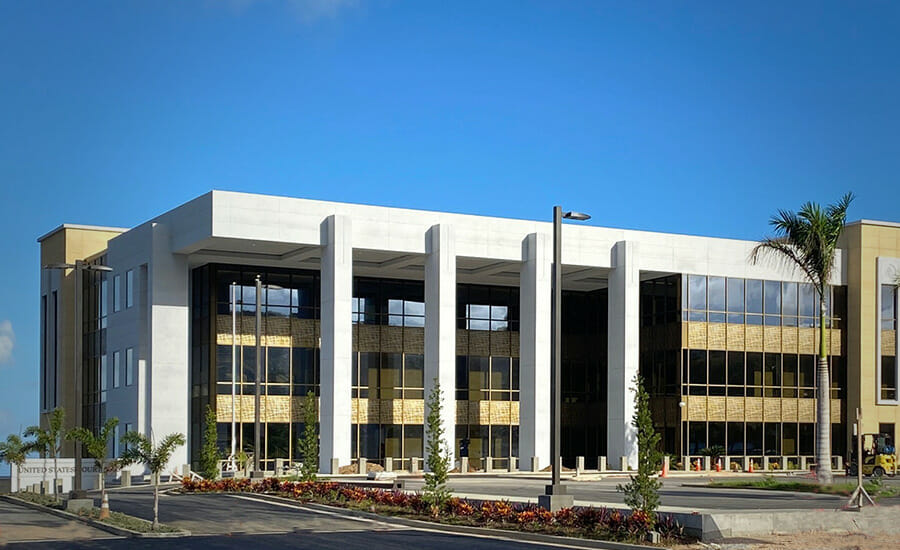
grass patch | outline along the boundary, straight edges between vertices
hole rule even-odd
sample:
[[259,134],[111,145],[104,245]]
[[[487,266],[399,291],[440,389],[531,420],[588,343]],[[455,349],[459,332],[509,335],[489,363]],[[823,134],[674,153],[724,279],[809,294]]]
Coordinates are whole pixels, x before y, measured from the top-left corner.
[[77,515],[102,522],[117,527],[123,528],[142,533],[149,533],[153,532],[164,533],[174,533],[182,531],[177,528],[163,524],[160,524],[158,529],[154,530],[152,527],[152,522],[111,510],[109,518],[102,520],[99,519],[100,509],[95,507],[88,512],[81,512]]
[[12,497],[35,504],[56,509],[63,509],[62,500],[58,500],[51,495],[43,495],[38,493],[22,492],[15,492],[10,494]]
[[[758,479],[717,481],[711,482],[706,486],[716,488],[744,488],[796,492],[806,492],[810,493],[848,496],[856,489],[856,483],[837,483],[829,485],[823,485],[805,481],[779,480],[769,476]],[[865,490],[874,498],[891,497],[900,495],[900,488],[884,485],[883,481],[879,479],[864,481]]]

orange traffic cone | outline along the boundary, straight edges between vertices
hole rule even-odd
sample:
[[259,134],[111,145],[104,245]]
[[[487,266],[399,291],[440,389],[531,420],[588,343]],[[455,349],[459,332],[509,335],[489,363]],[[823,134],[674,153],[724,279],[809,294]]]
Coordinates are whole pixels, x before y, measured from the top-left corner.
[[696,460],[695,461],[695,471],[699,472],[701,469],[700,460],[698,459]]
[[102,497],[99,519],[103,520],[109,518],[110,514],[108,498],[107,493],[106,495],[105,491]]
[[721,472],[722,470],[721,459],[717,459],[715,467],[716,472]]
[[749,460],[749,467],[748,472],[750,473],[754,473],[754,467],[752,459],[750,462]]
[[668,476],[669,464],[669,457],[664,457],[662,465],[662,470],[660,476],[661,477],[666,477]]

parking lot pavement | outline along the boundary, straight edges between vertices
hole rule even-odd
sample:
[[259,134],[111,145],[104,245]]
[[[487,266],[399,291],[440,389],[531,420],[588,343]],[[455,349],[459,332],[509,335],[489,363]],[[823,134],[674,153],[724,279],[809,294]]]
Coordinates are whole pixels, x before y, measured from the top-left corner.
[[[745,489],[734,490],[702,487],[710,480],[704,477],[680,478],[666,478],[660,493],[662,509],[672,511],[699,511],[714,510],[723,511],[837,508],[846,501],[846,497],[829,495]],[[547,480],[518,477],[478,477],[466,478],[458,476],[450,479],[449,485],[454,494],[476,498],[503,498],[536,500],[538,495],[543,493]],[[573,495],[577,504],[601,506],[624,506],[624,495],[616,490],[616,485],[628,482],[627,477],[620,476],[588,481],[564,480],[568,492]],[[423,483],[419,478],[406,481],[406,489],[419,490]]]
[[[386,525],[361,519],[300,509],[289,505],[280,506],[254,500],[242,495],[212,494],[186,495],[169,495],[161,494],[159,508],[160,522],[191,531],[194,535],[207,534],[222,534],[226,535],[329,531],[390,530]],[[153,491],[139,489],[117,491],[109,495],[111,509],[148,520],[152,520]]]
[[113,536],[108,533],[94,528],[80,522],[65,519],[49,514],[4,501],[0,501],[0,546],[10,543],[24,541],[69,541],[98,538],[109,538]]

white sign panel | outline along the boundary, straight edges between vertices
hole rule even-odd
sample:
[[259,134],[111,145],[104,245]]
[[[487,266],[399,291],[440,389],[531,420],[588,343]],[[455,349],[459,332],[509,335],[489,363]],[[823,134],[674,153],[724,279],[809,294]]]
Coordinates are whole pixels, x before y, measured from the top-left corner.
[[[55,477],[63,480],[63,493],[68,492],[72,490],[75,468],[75,458],[57,458],[54,470],[54,460],[50,458],[43,459],[39,458],[28,458],[20,469],[13,465],[11,469],[11,491],[23,490],[33,484],[46,481],[50,483],[50,492],[52,493],[52,484]],[[82,488],[86,490],[98,488],[98,475],[100,471],[93,459],[82,459]]]

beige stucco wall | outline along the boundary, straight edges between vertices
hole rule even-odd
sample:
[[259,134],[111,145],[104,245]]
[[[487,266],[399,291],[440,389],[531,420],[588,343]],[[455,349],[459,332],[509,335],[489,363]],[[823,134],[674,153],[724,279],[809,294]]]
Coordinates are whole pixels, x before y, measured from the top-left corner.
[[857,406],[863,414],[862,433],[877,432],[879,423],[894,423],[896,429],[900,429],[900,405],[876,405],[877,382],[876,377],[878,314],[878,298],[877,257],[900,258],[900,225],[894,224],[862,221],[849,225],[844,231],[843,246],[847,250],[848,288],[848,389],[847,394],[848,418],[852,422]]
[[[74,306],[74,275],[72,270],[66,270],[58,292],[58,358],[59,362],[58,405],[66,411],[66,429],[74,427],[75,412],[74,403],[75,396],[73,370]],[[120,234],[121,231],[102,228],[74,227],[62,227],[40,239],[40,254],[41,266],[54,263],[73,263],[77,260],[91,259],[104,252],[110,239]],[[71,456],[72,451],[70,443],[65,443],[63,450],[63,456]],[[41,414],[40,422],[43,427],[47,426],[47,414]]]

